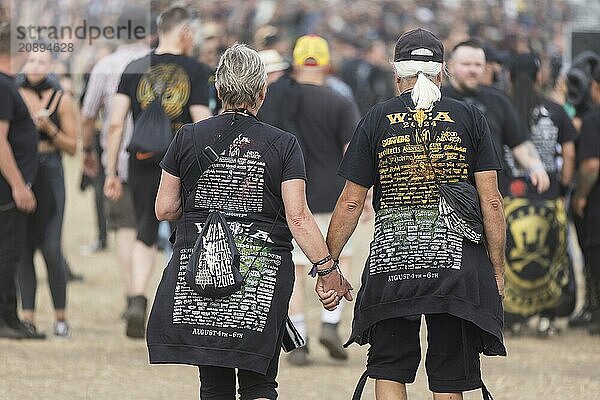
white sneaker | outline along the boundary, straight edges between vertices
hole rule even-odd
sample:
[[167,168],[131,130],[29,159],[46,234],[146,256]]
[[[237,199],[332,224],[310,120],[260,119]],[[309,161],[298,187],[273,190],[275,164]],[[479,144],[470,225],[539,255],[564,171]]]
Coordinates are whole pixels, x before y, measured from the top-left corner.
[[65,338],[70,338],[71,336],[71,330],[69,324],[65,321],[56,321],[54,325],[54,335],[58,337]]

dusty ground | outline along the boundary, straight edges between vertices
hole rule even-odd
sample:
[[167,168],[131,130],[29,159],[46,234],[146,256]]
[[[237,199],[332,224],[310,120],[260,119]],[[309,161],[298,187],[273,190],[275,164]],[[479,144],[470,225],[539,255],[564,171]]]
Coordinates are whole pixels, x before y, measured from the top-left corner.
[[[80,194],[76,189],[78,181],[76,160],[66,160],[68,196],[64,241],[67,255],[73,268],[85,275],[85,282],[71,285],[69,289],[69,312],[74,336],[68,340],[49,339],[45,341],[27,342],[0,340],[0,399],[168,399],[198,399],[197,370],[190,366],[149,366],[144,342],[127,339],[124,334],[124,324],[118,319],[124,302],[118,269],[113,255],[110,251],[85,257],[79,253],[80,246],[90,242],[95,235],[91,193]],[[574,399],[588,400],[600,398],[600,337],[591,338],[584,331],[566,330],[559,336],[545,341],[533,337],[507,338],[508,358],[483,358],[484,380],[496,399]],[[281,399],[313,399],[346,400],[350,398],[357,379],[363,371],[366,349],[352,346],[348,363],[338,363],[330,360],[314,340],[311,348],[312,366],[303,368],[290,367],[282,356],[279,379]],[[40,329],[50,333],[52,328],[52,314],[43,263],[39,262],[38,323]],[[422,365],[415,383],[408,388],[411,399],[429,399]],[[316,301],[312,301],[307,316],[315,336],[320,312]],[[157,263],[149,294],[153,293],[163,267],[163,258]],[[346,307],[342,330],[346,335],[349,330],[350,307]],[[363,398],[373,398],[373,383],[369,382]],[[466,394],[465,399],[481,399],[479,391]]]

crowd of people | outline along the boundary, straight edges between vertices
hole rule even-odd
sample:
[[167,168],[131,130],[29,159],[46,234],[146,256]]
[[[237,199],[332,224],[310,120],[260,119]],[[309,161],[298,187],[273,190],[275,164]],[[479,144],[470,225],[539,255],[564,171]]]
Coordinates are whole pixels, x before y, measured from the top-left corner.
[[[236,367],[241,398],[274,398],[280,347],[288,349],[287,362],[300,367],[310,363],[304,292],[307,273],[317,278],[316,290],[323,307],[318,341],[334,359],[347,360],[347,344],[371,344],[365,376],[377,379],[377,396],[407,396],[403,384],[412,382],[420,356],[418,334],[422,313],[431,331],[427,359],[430,389],[437,394],[484,388],[479,369],[479,354],[505,355],[502,331],[521,336],[532,317],[537,336],[548,337],[561,333],[557,318],[569,317],[569,325],[600,335],[600,55],[589,53],[575,58],[568,70],[559,63],[566,48],[562,29],[573,14],[566,1],[520,2],[424,1],[318,2],[232,1],[200,2],[189,0],[175,6],[156,0],[149,11],[137,6],[116,7],[112,2],[92,2],[80,11],[98,24],[114,21],[150,27],[151,35],[109,43],[62,58],[46,51],[12,54],[9,23],[0,27],[0,338],[45,339],[35,322],[36,277],[33,254],[39,249],[44,257],[55,314],[54,335],[68,339],[72,334],[67,318],[67,283],[73,278],[62,243],[65,190],[62,156],[82,153],[82,187],[93,184],[99,239],[88,247],[89,252],[114,251],[123,276],[125,336],[148,341],[151,362],[199,365],[202,399],[234,396]],[[348,343],[339,329],[345,300],[353,300],[350,283],[353,242],[372,240]],[[172,253],[148,319],[149,281],[159,246]],[[575,315],[577,289],[573,258],[578,247],[584,258],[585,302]],[[374,238],[352,235],[358,223],[374,225]],[[168,221],[171,241],[161,240],[160,221]],[[465,371],[465,376],[449,378],[448,365]],[[404,346],[395,350],[390,340],[402,332]],[[442,350],[450,347],[470,356],[458,364],[459,354]],[[107,231],[114,231],[114,250],[107,240]],[[231,295],[215,295],[237,285]]]

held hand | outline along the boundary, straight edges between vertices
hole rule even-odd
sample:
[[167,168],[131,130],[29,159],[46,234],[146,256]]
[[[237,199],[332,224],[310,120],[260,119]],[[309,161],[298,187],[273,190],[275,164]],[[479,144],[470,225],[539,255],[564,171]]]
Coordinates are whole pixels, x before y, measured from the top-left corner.
[[97,154],[94,152],[84,152],[83,163],[83,174],[88,177],[93,179],[97,177],[99,170],[99,164]]
[[548,175],[544,169],[540,167],[541,168],[535,168],[530,171],[530,178],[532,183],[537,189],[538,193],[542,193],[548,190],[550,186],[550,180]]
[[25,185],[19,185],[12,190],[12,196],[14,200],[16,207],[21,211],[28,213],[32,213],[36,210],[37,205],[34,193],[29,186]]
[[587,203],[587,198],[579,197],[574,197],[572,200],[572,207],[576,215],[583,219],[584,216],[584,211],[586,207]]
[[334,271],[329,274],[322,277],[318,277],[315,288],[317,294],[325,309],[330,310],[337,308],[342,297],[351,302],[353,299],[351,292],[353,289],[350,283],[336,271]]
[[122,184],[120,180],[117,176],[106,177],[104,188],[104,193],[106,197],[110,200],[114,202],[120,199],[122,195]]
[[38,113],[34,118],[34,122],[37,128],[42,131],[48,133],[52,133],[56,131],[57,129],[56,125],[51,121],[47,114],[48,113]]

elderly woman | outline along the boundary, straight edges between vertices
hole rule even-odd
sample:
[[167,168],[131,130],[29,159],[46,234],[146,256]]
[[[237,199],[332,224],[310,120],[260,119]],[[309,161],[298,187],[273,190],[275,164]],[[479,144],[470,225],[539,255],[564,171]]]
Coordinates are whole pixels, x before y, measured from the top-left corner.
[[[156,214],[159,220],[178,220],[173,256],[162,277],[148,322],[147,339],[151,363],[172,363],[198,365],[200,370],[200,399],[235,399],[236,369],[241,399],[276,399],[278,360],[286,325],[286,317],[294,280],[294,270],[291,258],[292,236],[319,271],[318,288],[326,286],[333,289],[321,294],[324,307],[334,309],[344,294],[350,299],[347,280],[341,278],[330,257],[324,240],[306,203],[304,161],[298,142],[294,136],[257,120],[255,116],[266,96],[266,71],[258,54],[244,45],[237,44],[226,50],[220,60],[216,74],[217,92],[225,107],[222,114],[194,124],[185,125],[178,133],[161,163],[163,171],[156,201]],[[202,297],[185,280],[187,262],[209,213],[214,210],[223,212],[241,255],[240,272],[244,279],[241,289],[224,298]],[[205,147],[214,145],[233,124],[245,124],[249,127],[238,135],[200,177],[189,185],[188,172],[201,162]]]

